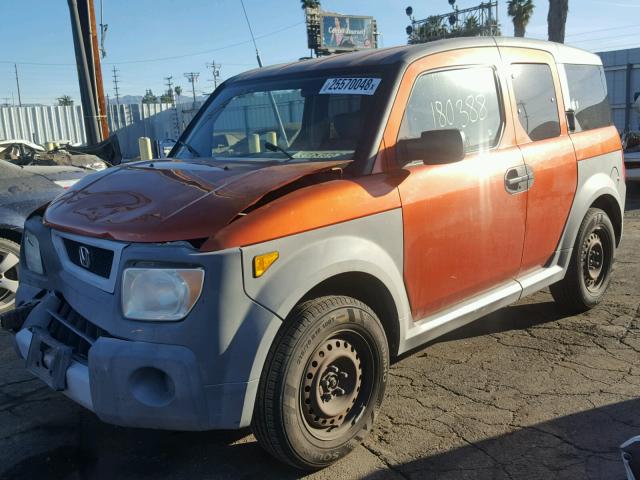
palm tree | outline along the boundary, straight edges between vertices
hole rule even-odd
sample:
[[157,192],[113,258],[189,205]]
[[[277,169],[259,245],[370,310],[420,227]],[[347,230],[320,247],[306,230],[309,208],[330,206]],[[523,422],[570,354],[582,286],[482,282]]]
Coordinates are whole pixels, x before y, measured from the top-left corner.
[[535,6],[532,0],[508,0],[508,14],[512,19],[514,27],[514,36],[519,37],[524,37],[525,35],[526,28],[532,16]]
[[474,15],[469,15],[471,16],[467,17],[464,23],[464,32],[465,36],[475,36],[479,34],[480,30],[480,26],[479,22],[478,17]]
[[301,7],[302,9],[311,8],[320,8],[320,1],[318,0],[301,0]]
[[73,106],[74,101],[73,100],[69,95],[64,95],[62,96],[57,98],[58,106]]
[[565,29],[568,11],[568,0],[549,0],[549,8],[547,20],[548,24],[548,39],[555,42],[564,43],[565,33]]

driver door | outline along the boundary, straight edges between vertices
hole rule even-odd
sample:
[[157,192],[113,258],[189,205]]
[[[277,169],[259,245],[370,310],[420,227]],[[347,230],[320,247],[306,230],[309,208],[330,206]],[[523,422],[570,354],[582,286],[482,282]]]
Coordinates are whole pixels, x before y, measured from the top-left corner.
[[[397,140],[419,137],[422,131],[437,129],[460,129],[465,137],[465,158],[455,163],[432,165],[413,162],[403,166],[407,176],[399,186],[403,212],[404,244],[404,275],[414,320],[423,319],[514,279],[519,271],[524,241],[528,182],[518,182],[517,178],[525,174],[523,158],[515,142],[509,102],[501,70],[501,62],[496,48],[474,48],[430,56],[411,65],[407,71],[401,85],[402,109],[395,108],[388,128],[384,140],[386,145],[395,145]],[[396,162],[405,163],[396,149],[389,149]]]

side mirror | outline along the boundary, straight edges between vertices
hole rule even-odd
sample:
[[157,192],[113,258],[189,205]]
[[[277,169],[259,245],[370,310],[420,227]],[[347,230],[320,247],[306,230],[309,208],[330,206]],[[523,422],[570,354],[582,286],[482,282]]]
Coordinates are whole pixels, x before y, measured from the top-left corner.
[[403,163],[408,163],[414,161],[421,161],[425,164],[444,164],[457,162],[463,159],[465,154],[463,133],[457,129],[446,129],[442,130],[423,131],[421,137],[416,139],[407,139],[398,141],[398,154],[399,160]]

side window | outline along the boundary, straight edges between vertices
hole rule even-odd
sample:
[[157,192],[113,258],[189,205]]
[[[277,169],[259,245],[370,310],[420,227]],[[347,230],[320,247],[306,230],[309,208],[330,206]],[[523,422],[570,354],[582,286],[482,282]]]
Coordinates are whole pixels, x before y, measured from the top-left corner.
[[558,113],[557,100],[551,69],[547,64],[511,64],[512,80],[517,107],[518,117],[522,126],[532,141],[537,141],[560,136],[560,122]]
[[465,140],[465,150],[469,151],[490,148],[496,145],[499,139],[503,122],[494,70],[489,67],[471,67],[424,74],[417,79],[410,97],[402,122],[398,139],[408,139],[419,138],[422,132],[443,129],[458,129],[463,132]]
[[611,125],[611,112],[608,100],[606,80],[603,67],[596,65],[582,65],[566,64],[565,68],[569,90],[570,104],[575,113],[576,121],[576,132],[589,130],[604,127]]

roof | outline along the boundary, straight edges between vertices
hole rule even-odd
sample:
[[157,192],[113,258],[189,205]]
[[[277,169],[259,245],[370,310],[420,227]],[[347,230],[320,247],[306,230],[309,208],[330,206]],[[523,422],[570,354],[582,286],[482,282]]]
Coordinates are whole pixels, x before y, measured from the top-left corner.
[[586,51],[561,44],[539,40],[508,37],[462,37],[412,45],[406,45],[381,49],[363,50],[354,52],[332,55],[285,64],[281,64],[248,71],[232,77],[233,81],[265,79],[286,75],[336,69],[370,68],[383,66],[406,65],[426,56],[456,49],[498,45],[504,47],[510,46],[528,48],[546,51],[554,55],[558,63],[601,64],[599,56]]

